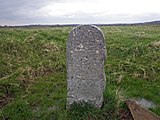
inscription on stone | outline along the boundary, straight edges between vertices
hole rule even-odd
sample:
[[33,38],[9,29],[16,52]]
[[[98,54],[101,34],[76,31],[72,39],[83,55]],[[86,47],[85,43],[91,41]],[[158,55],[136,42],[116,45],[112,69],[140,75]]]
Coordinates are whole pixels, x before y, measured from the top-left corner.
[[69,38],[67,44],[67,92],[68,90],[67,97],[67,107],[69,108],[74,102],[77,103],[83,103],[83,102],[91,104],[100,109],[103,103],[103,94],[105,87],[105,75],[104,64],[106,57],[106,52],[104,36],[102,32],[98,27],[91,25],[80,25],[72,30],[69,35]]

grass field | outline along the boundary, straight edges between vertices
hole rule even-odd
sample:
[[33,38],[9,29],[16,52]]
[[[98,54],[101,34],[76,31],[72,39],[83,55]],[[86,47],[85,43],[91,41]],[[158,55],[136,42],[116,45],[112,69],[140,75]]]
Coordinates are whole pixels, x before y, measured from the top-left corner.
[[17,28],[6,28],[0,29],[0,119],[5,120],[88,120],[116,120],[120,119],[119,114],[120,110],[126,109],[124,102],[124,100],[129,99],[144,98],[153,101],[157,106],[155,109],[149,109],[160,116],[160,25],[156,25],[154,26],[105,26],[101,28],[106,38],[107,56],[105,67],[106,72],[107,88],[104,94],[104,107],[100,110],[96,109],[91,106],[87,105],[84,107],[75,105],[71,111],[66,111],[66,93],[67,95],[66,86],[66,43],[70,30],[71,32],[72,27],[52,28],[31,28],[27,29]]

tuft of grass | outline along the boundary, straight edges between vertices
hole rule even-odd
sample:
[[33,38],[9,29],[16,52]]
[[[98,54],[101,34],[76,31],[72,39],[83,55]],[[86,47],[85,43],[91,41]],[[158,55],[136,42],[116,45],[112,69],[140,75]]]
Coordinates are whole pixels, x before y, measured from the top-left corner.
[[102,108],[100,109],[98,109],[89,104],[85,103],[81,103],[77,104],[76,103],[71,106],[70,110],[68,110],[68,119],[71,120],[95,120],[99,119],[104,120],[116,120],[118,117],[118,112],[117,110],[119,106],[117,106],[118,100],[117,95],[116,97],[116,93],[112,93],[111,95],[110,91],[106,90],[104,94],[105,95],[104,98],[104,104]]

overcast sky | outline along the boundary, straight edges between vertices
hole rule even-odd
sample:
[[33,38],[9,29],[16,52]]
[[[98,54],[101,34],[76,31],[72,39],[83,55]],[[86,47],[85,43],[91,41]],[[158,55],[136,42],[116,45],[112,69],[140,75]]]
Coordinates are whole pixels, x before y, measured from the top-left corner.
[[74,23],[79,24],[92,24],[97,23],[95,24],[102,23],[100,24],[121,23],[128,23],[143,22],[147,21],[160,20],[160,0],[0,0],[0,25],[13,25],[36,24],[70,24]]

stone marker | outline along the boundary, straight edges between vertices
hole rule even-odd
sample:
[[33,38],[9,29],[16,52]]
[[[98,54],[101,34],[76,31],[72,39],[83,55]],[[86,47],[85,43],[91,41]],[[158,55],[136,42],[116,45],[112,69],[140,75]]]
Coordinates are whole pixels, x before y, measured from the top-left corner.
[[102,32],[98,27],[91,25],[80,25],[72,30],[70,33],[69,38],[67,44],[67,92],[68,90],[67,97],[67,108],[69,108],[74,102],[77,103],[86,103],[91,104],[97,108],[101,108],[103,103],[103,94],[105,87],[105,75],[104,64],[106,57],[106,52],[104,36]]

